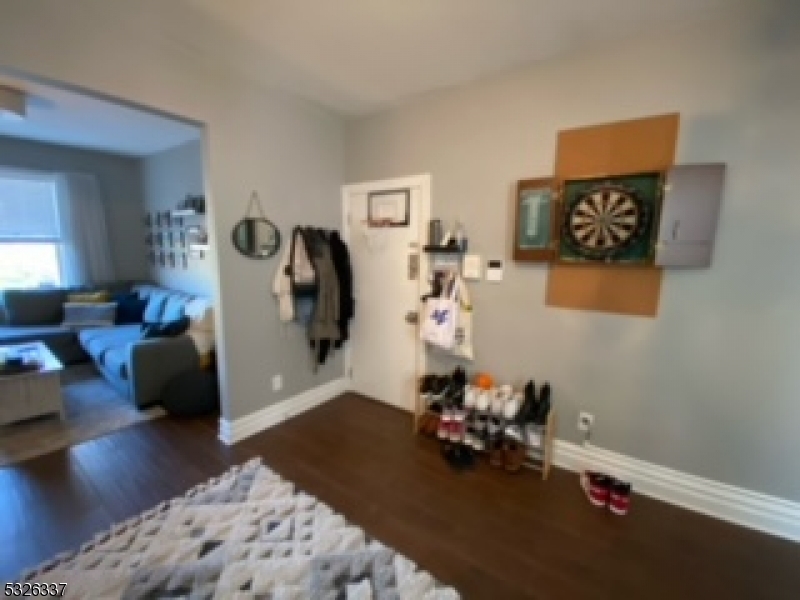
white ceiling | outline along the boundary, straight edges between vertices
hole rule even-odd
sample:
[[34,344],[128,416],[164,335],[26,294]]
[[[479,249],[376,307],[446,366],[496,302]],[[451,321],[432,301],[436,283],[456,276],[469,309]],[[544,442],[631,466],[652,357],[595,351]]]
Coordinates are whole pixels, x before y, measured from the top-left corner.
[[[231,70],[249,79],[297,93],[345,115],[360,115],[384,109],[426,92],[471,81],[567,53],[588,52],[606,45],[624,44],[627,39],[713,17],[719,11],[756,0],[225,0],[161,0],[149,4],[159,16],[151,25],[161,29],[161,33],[193,53],[197,60]],[[20,122],[0,119],[0,134],[137,156],[155,153],[199,137],[199,130],[192,125],[78,93],[18,79],[0,73],[0,82],[29,91],[28,118]]]
[[27,94],[27,117],[20,121],[0,118],[0,135],[134,156],[145,156],[168,149],[199,137],[200,132],[197,127],[186,123],[79,93],[0,74],[0,84],[24,90]]
[[367,114],[431,90],[470,81],[561,54],[624,43],[626,39],[714,16],[715,12],[748,0],[230,0],[183,0],[166,4],[163,26],[206,61],[214,61],[254,79],[289,89],[346,114]]

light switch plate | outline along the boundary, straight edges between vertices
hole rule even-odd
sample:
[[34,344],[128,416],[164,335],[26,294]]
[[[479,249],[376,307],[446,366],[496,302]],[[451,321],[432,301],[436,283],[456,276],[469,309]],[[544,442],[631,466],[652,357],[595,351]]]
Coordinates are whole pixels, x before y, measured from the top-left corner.
[[482,261],[479,255],[470,254],[463,257],[462,270],[462,277],[466,280],[480,280],[482,277],[481,267]]

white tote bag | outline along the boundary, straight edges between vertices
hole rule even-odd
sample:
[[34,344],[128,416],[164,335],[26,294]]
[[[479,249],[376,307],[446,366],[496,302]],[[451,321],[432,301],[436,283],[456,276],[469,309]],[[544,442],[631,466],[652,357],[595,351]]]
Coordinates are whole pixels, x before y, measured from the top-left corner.
[[425,315],[420,330],[420,335],[422,340],[450,351],[455,344],[456,328],[459,316],[458,286],[456,281],[451,281],[449,285],[443,286],[442,296],[432,298],[428,298],[425,305]]
[[457,296],[457,300],[460,306],[456,323],[455,338],[451,352],[455,355],[468,360],[474,360],[473,339],[473,309],[466,285],[459,276],[456,281]]

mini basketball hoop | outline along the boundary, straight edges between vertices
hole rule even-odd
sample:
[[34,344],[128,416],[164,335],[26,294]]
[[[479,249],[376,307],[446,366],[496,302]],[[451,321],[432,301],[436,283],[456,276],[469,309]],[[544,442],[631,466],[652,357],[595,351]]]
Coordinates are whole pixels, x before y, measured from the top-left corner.
[[367,227],[372,228],[377,228],[390,227],[392,223],[391,219],[385,218],[387,219],[364,219],[362,223],[365,223]]

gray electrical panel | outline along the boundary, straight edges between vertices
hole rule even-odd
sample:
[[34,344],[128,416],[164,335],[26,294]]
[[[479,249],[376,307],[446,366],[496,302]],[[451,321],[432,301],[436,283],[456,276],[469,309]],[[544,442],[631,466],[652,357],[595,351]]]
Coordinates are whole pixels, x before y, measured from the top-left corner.
[[655,264],[664,267],[706,268],[710,267],[725,176],[725,164],[693,164],[675,166],[667,172],[665,180],[660,221],[656,246]]

